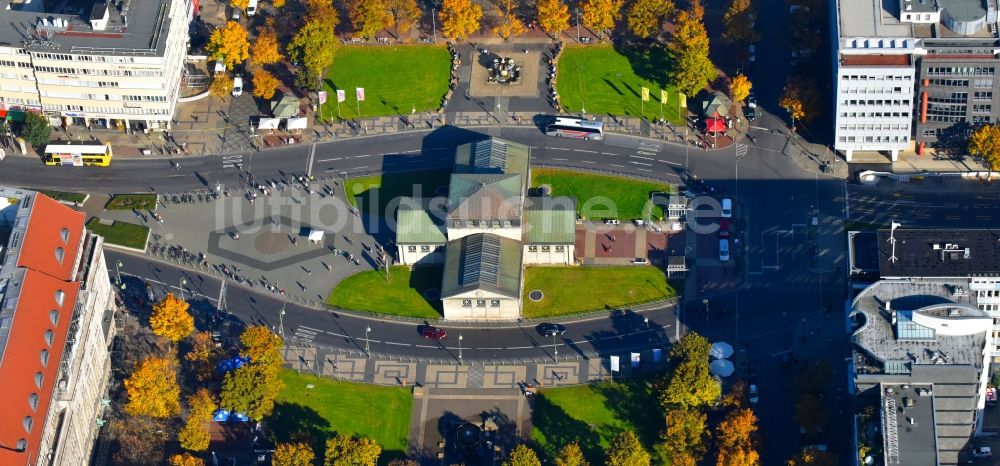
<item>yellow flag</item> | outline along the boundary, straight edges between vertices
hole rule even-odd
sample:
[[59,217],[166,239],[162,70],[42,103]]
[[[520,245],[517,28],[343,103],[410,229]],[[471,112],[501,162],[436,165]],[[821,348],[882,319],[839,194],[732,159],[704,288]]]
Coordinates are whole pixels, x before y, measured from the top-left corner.
[[645,101],[649,101],[650,97],[649,89],[645,87],[642,87],[641,90],[642,100]]
[[668,102],[668,94],[666,90],[661,89],[660,94],[660,98],[661,104],[667,104]]
[[683,92],[679,92],[679,98],[680,106],[685,108],[687,107],[686,98],[685,94]]

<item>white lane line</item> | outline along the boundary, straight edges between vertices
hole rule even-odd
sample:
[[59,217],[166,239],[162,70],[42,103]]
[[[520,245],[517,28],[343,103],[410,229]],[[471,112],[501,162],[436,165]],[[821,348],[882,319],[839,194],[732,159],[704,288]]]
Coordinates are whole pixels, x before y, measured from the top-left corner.
[[413,345],[413,346],[421,348],[430,348],[434,349],[439,348],[439,346],[421,345]]
[[630,158],[634,158],[646,160],[654,160],[650,157],[644,157],[636,155],[629,155]]
[[613,164],[609,164],[609,166],[617,167],[621,168],[625,168],[624,167],[623,165]]
[[530,349],[535,347],[533,346],[523,346],[519,347],[510,347],[506,348],[507,350],[526,349]]
[[580,152],[597,154],[600,152],[596,151],[579,149],[575,149],[572,151],[576,152]]
[[652,170],[640,168],[638,168],[638,170],[647,172],[651,172]]
[[398,153],[403,154],[418,153],[420,152],[419,148],[414,150],[402,151]]
[[404,346],[408,346],[406,347],[413,346],[410,344],[394,342],[390,342],[388,341],[384,343],[388,345]]
[[505,348],[497,347],[480,347],[478,348],[474,348],[477,350],[501,350]]
[[585,160],[580,162],[584,163],[595,164],[597,163],[593,161],[587,161]]
[[553,158],[553,160],[558,161],[566,161],[569,159],[563,158]]
[[661,162],[676,166],[682,166],[683,164],[676,162],[671,161],[661,160]]
[[313,167],[316,148],[316,143],[314,142],[311,146],[308,160],[307,165],[307,176],[311,176],[312,174]]
[[601,152],[602,155],[611,155],[616,156],[621,154],[606,152]]
[[337,158],[333,158],[317,160],[317,162],[327,162],[340,160],[343,158],[341,157],[335,157]]
[[571,150],[569,148],[555,147],[547,147],[547,149],[554,150],[562,150],[567,151]]
[[353,158],[363,158],[371,156],[371,154],[365,154],[363,155],[353,156]]
[[640,162],[630,161],[629,163],[637,165],[646,166],[652,166],[652,164]]
[[636,152],[644,155],[656,155],[656,153],[647,151],[640,150]]
[[359,167],[354,167],[347,170],[361,170],[367,168],[367,166],[361,166]]

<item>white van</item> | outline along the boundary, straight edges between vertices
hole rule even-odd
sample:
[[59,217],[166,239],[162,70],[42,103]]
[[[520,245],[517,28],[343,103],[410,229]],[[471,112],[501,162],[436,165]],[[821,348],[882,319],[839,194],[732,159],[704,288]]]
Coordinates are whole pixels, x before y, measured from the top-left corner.
[[719,246],[719,260],[723,262],[729,261],[730,257],[729,244],[729,239],[720,239]]
[[258,0],[249,0],[248,6],[246,10],[248,16],[252,16],[251,17],[255,15],[258,2]]
[[242,95],[243,89],[243,81],[241,76],[238,75],[234,77],[233,84],[232,94],[234,97]]
[[722,201],[722,218],[732,218],[732,200],[728,198],[724,198]]

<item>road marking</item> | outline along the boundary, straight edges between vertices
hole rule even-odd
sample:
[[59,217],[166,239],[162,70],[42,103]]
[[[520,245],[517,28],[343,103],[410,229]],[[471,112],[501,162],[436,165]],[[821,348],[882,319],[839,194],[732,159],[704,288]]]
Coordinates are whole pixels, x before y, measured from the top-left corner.
[[316,161],[319,162],[327,162],[340,160],[343,158],[341,157],[337,157],[335,158],[323,159]]
[[227,155],[222,157],[222,167],[227,168],[238,167],[242,162],[243,155],[239,154],[235,155]]
[[385,344],[390,345],[402,346],[406,346],[408,347],[413,345],[405,343],[392,342],[386,341]]
[[414,347],[425,348],[429,348],[436,349],[440,347],[438,346],[418,345],[413,345]]
[[661,162],[672,165],[677,166],[682,166],[683,164],[676,162],[671,161],[661,160]]
[[367,168],[367,166],[359,166],[361,167],[356,167],[348,169],[349,170],[359,170]]
[[641,168],[638,168],[638,170],[647,172],[651,172],[653,170]]
[[306,176],[311,177],[312,173],[314,159],[316,148],[316,144],[315,142],[311,144],[309,158],[307,164]]
[[558,161],[566,161],[569,159],[561,158],[553,158],[553,160]]
[[617,167],[621,168],[625,168],[624,167],[623,165],[613,164],[609,164],[609,166]]
[[574,152],[580,152],[598,154],[599,152],[597,151],[588,150],[578,149],[574,149]]
[[478,348],[474,348],[477,350],[501,350],[505,348],[500,347],[480,347]]
[[556,150],[563,150],[567,151],[571,150],[569,148],[555,147],[546,147],[547,149]]
[[362,155],[355,156],[352,158],[363,158],[371,156],[371,154],[366,154]]
[[580,162],[584,163],[595,164],[597,163],[593,161],[587,161],[585,160]]
[[536,348],[533,346],[524,346],[520,347],[511,347],[505,348],[508,350],[525,349],[529,349]]
[[652,164],[640,162],[630,161],[629,163],[637,165],[646,166],[652,166]]
[[400,154],[405,154],[418,153],[421,151],[418,149],[414,149],[416,150],[401,151]]
[[621,154],[615,153],[605,152],[601,152],[602,155],[608,155],[617,156]]
[[656,153],[654,152],[644,151],[641,150],[637,151],[637,153],[645,155],[656,155]]
[[645,157],[634,155],[629,155],[629,157],[634,158],[636,158],[646,160],[654,160],[654,159],[649,157]]

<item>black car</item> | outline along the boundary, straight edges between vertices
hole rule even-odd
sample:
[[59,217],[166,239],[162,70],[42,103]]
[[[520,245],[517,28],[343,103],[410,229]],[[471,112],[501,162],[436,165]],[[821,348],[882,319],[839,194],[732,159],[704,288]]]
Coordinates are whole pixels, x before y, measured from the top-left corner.
[[746,100],[747,106],[748,108],[755,109],[757,106],[757,100],[754,92],[750,91]]
[[750,107],[746,107],[743,109],[743,113],[746,119],[751,122],[755,120],[756,116],[756,112],[755,108]]
[[564,335],[566,331],[566,327],[560,324],[552,323],[544,323],[537,326],[537,329],[539,333],[545,336],[557,336]]

